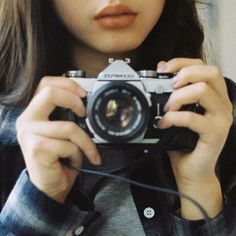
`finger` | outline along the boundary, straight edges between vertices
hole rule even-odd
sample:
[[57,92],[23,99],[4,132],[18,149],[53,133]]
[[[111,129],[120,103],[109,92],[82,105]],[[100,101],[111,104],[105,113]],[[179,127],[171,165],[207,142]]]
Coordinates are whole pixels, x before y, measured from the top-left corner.
[[76,114],[81,117],[82,116],[83,117],[86,115],[86,111],[82,101],[80,97],[71,92],[63,89],[50,87],[48,87],[50,86],[46,87],[32,99],[32,100],[25,111],[25,116],[32,120],[48,120],[48,117],[57,106],[60,107],[70,109]]
[[201,115],[193,112],[187,111],[169,111],[171,112],[167,112],[159,122],[158,120],[158,128],[163,129],[165,129],[173,126],[180,127],[185,127],[190,129],[200,134],[205,133],[206,131],[206,127],[209,127],[209,121],[206,119]]
[[190,85],[179,89],[173,92],[169,98],[169,99],[165,106],[165,112],[170,111],[176,111],[180,109],[183,105],[193,104],[196,103],[205,108],[206,112],[213,113],[211,114],[217,115],[224,116],[226,112],[231,114],[231,111],[228,111],[228,107],[226,107],[223,101],[219,96],[211,87],[206,84],[202,82],[198,82],[200,83],[192,84]]
[[196,59],[180,58],[176,58],[167,62],[165,70],[162,72],[167,72],[174,73],[179,72],[182,68],[187,67],[193,65],[204,65],[205,63],[200,59]]
[[167,62],[165,61],[160,61],[157,66],[157,72],[162,73],[160,72],[164,72],[167,66]]
[[180,127],[184,127],[189,129],[199,134],[200,137],[202,142],[207,143],[217,143],[217,145],[224,140],[224,142],[228,134],[231,124],[230,120],[228,120],[220,118],[214,118],[211,116],[204,116],[193,112],[187,111],[172,111],[165,114],[162,119],[158,122],[157,126],[161,129],[165,129],[173,126]]
[[191,65],[193,66],[185,67],[179,71],[177,75],[173,78],[172,83],[174,88],[176,89],[187,85],[191,83],[204,82],[208,84],[223,98],[228,100],[228,97],[227,90],[225,82],[221,73],[218,69],[217,67],[209,65]]
[[[34,134],[35,135],[27,135],[26,133],[25,139],[21,141],[21,146],[22,146],[25,153],[24,154],[25,158],[30,162],[33,160],[37,162],[41,162],[43,164],[47,166],[50,166],[57,162],[59,158],[66,158],[71,157],[75,162],[74,157],[75,157],[80,159],[81,153],[78,147],[78,146],[71,142],[66,140],[54,139]],[[81,160],[77,160],[78,163]],[[28,159],[30,158],[31,160]]]
[[86,96],[86,91],[81,88],[75,81],[68,79],[70,78],[60,77],[46,76],[42,78],[36,90],[35,95],[36,95],[46,87],[50,86],[51,87],[59,88],[67,90],[77,95],[82,98]]
[[68,140],[75,144],[84,154],[90,161],[92,163],[97,165],[101,164],[101,159],[97,148],[95,144],[92,140],[86,133],[84,133],[86,132],[73,122],[57,121],[49,121],[51,122],[45,121],[36,122],[32,122],[31,123],[27,125],[27,129],[36,134],[41,136],[45,136],[49,138],[65,140]]

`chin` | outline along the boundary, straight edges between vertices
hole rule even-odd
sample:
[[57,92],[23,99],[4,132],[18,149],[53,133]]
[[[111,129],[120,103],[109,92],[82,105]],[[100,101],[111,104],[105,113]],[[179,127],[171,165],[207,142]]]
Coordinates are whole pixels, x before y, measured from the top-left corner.
[[134,42],[128,43],[129,42],[122,43],[119,42],[117,43],[112,42],[114,43],[104,45],[100,45],[95,48],[96,50],[101,52],[104,53],[121,53],[128,52],[134,50],[138,48],[142,42]]
[[114,48],[110,48],[98,49],[99,52],[109,54],[116,54],[125,53],[136,49],[138,47],[116,47]]

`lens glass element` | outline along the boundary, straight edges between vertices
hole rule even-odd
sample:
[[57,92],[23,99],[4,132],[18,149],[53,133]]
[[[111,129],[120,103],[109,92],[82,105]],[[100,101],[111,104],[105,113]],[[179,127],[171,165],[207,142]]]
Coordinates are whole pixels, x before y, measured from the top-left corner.
[[116,99],[112,99],[108,101],[106,109],[105,114],[106,123],[108,123],[113,126],[121,128],[123,128],[127,127],[132,119],[133,115],[133,110],[134,110],[130,101],[128,100]]

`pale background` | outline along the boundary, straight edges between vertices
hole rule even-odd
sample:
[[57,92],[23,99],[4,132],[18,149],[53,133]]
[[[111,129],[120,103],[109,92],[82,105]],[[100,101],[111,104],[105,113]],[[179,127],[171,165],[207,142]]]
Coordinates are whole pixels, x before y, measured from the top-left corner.
[[211,63],[218,65],[225,76],[230,78],[236,81],[236,0],[207,0],[212,5],[207,7],[206,6],[200,7],[200,11],[204,16],[205,25],[207,26],[207,30],[206,34],[208,39],[206,43],[207,47],[208,54]]

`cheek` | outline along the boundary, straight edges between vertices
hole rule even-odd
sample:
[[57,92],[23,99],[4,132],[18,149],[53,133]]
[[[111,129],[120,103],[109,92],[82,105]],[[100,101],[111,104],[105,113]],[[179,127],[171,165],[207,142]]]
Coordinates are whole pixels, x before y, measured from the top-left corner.
[[162,13],[164,9],[165,4],[165,0],[147,0],[147,4],[144,6],[143,7],[142,17],[143,19],[143,24],[147,26],[146,27],[148,30],[153,28],[160,18]]
[[[89,20],[91,17],[91,12],[90,5],[87,3],[91,1],[83,0],[78,0],[80,1],[72,0],[53,0],[55,10],[60,20],[67,30],[73,34],[74,34],[78,31],[83,31],[83,27],[89,29]],[[80,10],[83,9],[82,11]]]

